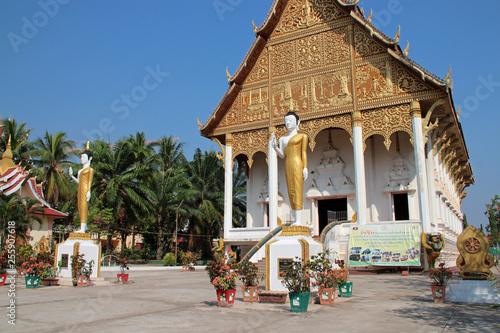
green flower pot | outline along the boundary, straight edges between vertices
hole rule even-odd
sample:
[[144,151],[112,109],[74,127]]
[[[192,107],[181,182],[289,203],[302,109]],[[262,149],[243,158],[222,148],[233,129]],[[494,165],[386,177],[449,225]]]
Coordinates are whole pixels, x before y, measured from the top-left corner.
[[40,284],[40,276],[25,276],[25,281],[26,287],[27,289],[31,289],[38,288],[38,287]]
[[291,308],[291,312],[305,312],[307,311],[310,298],[310,292],[294,293],[290,292],[289,295],[290,302]]
[[353,282],[345,282],[345,283],[339,286],[339,293],[340,297],[350,297],[352,296]]

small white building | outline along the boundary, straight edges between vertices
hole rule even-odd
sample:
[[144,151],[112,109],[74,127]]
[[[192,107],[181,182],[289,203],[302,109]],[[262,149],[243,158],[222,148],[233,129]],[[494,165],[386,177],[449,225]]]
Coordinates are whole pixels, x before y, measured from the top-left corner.
[[[285,134],[284,115],[291,109],[300,116],[300,130],[309,137],[308,163],[309,176],[304,185],[304,207],[302,220],[311,225],[313,237],[318,237],[330,221],[337,220],[350,220],[356,212],[358,224],[418,222],[425,233],[441,233],[445,235],[446,247],[442,253],[455,259],[457,237],[462,230],[461,202],[474,178],[458,115],[453,102],[449,75],[443,80],[418,65],[399,47],[399,37],[389,38],[372,25],[353,1],[331,0],[275,0],[266,20],[256,31],[256,39],[235,74],[229,78],[229,88],[211,116],[200,129],[202,135],[222,145],[226,176],[225,187],[224,242],[227,246],[238,245],[244,254],[278,226],[278,218],[286,223],[291,217],[284,170],[284,160],[278,159],[270,144],[270,132],[276,132],[278,138]],[[232,228],[232,165],[234,161],[244,165],[247,172],[247,227]],[[327,236],[330,247],[337,251],[342,259],[346,259],[350,224],[333,227]],[[251,257],[254,262],[263,258],[263,250]]]

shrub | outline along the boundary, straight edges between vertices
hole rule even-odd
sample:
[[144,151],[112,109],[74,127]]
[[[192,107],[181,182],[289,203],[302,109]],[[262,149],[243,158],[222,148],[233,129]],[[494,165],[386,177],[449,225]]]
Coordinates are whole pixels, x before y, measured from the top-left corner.
[[174,266],[175,264],[175,256],[174,254],[169,252],[170,253],[165,254],[165,255],[162,260],[165,266]]

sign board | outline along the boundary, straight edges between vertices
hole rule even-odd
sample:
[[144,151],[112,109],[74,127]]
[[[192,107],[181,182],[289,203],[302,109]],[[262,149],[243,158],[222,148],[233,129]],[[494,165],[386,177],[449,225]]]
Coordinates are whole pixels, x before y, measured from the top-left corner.
[[62,254],[61,259],[61,268],[68,268],[69,256],[69,254]]
[[281,273],[282,272],[289,266],[293,263],[293,258],[278,258],[278,279],[280,279],[283,277]]
[[349,266],[355,266],[377,265],[384,266],[420,266],[421,228],[420,223],[395,223],[391,224],[371,224],[367,225],[351,226],[349,241]]

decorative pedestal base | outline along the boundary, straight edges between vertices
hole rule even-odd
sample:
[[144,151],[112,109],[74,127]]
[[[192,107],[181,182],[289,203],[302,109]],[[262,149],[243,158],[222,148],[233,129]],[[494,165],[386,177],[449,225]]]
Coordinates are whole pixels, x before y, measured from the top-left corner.
[[281,282],[282,278],[279,273],[297,257],[305,262],[313,256],[323,252],[323,245],[312,238],[308,226],[284,226],[280,235],[277,240],[266,243],[266,290],[277,291],[288,291]]
[[447,286],[446,297],[446,301],[453,302],[480,303],[496,304],[500,303],[500,294],[491,288],[491,286],[489,282],[485,280],[460,280],[458,284],[456,283],[451,283]]
[[56,245],[55,262],[54,266],[57,267],[57,263],[61,261],[63,265],[61,268],[59,276],[66,278],[72,278],[71,267],[71,256],[79,252],[88,263],[92,260],[94,261],[93,270],[92,274],[89,276],[92,278],[96,278],[100,276],[101,250],[101,246],[95,244],[93,240],[90,239],[90,234],[84,233],[71,233],[69,238],[64,242]]

